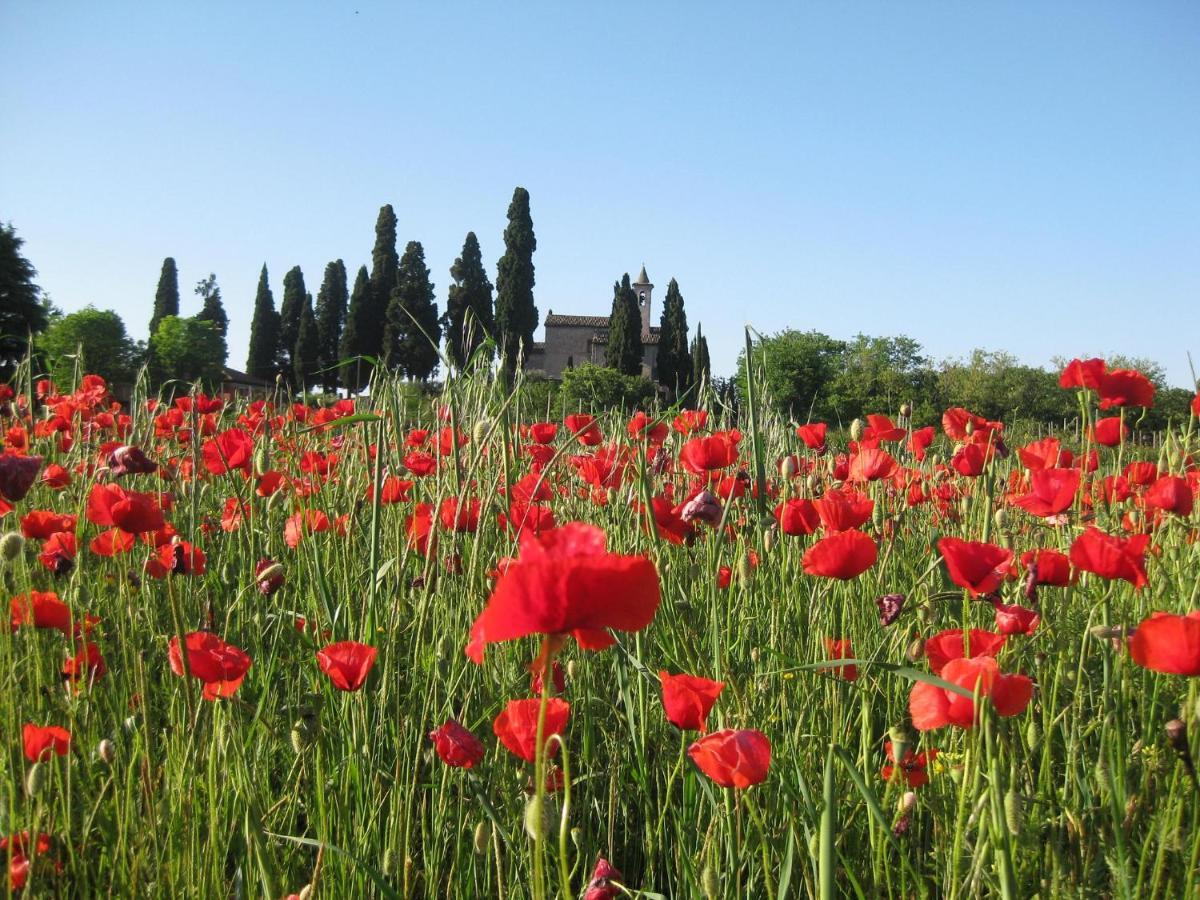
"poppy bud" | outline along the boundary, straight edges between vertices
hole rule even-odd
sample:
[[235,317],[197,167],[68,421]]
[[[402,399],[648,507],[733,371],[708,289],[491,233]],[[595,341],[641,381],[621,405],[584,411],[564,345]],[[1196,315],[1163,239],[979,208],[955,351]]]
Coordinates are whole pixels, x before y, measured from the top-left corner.
[[739,583],[742,587],[749,587],[753,576],[753,569],[748,555],[743,554],[739,557],[737,565],[737,571]]
[[855,418],[851,423],[849,430],[851,439],[857,442],[861,440],[865,424],[861,418]]
[[908,418],[911,416],[912,410],[910,403],[902,403],[899,408],[899,415],[904,418]]
[[488,434],[490,424],[485,418],[480,418],[475,423],[472,432],[472,440],[474,444],[479,445],[483,444]]
[[1022,798],[1011,788],[1005,795],[1004,802],[1005,822],[1011,835],[1016,836],[1020,834],[1024,818],[1024,808]]
[[549,827],[547,820],[548,807],[544,803],[543,799],[535,793],[527,798],[524,813],[524,827],[526,832],[532,840],[537,841],[542,840]]
[[780,470],[781,475],[785,480],[789,480],[795,476],[797,471],[797,467],[795,458],[789,455],[784,458],[781,465]]
[[106,765],[111,766],[115,760],[116,752],[115,744],[111,740],[106,738],[101,740],[97,747],[97,755]]
[[1190,756],[1190,751],[1186,725],[1181,719],[1173,719],[1163,727],[1169,744],[1180,756]]
[[819,484],[817,477],[810,473],[806,478],[806,487],[810,494],[814,494]]
[[7,532],[0,539],[0,560],[7,562],[11,562],[17,559],[23,551],[25,540],[22,534],[18,532]]
[[706,865],[703,869],[701,875],[701,886],[706,900],[714,900],[720,896],[719,889],[719,878],[714,868],[710,865]]
[[577,826],[571,828],[569,834],[573,845],[578,849],[580,848],[583,836],[582,829]]
[[268,558],[259,560],[255,568],[255,579],[260,593],[266,596],[272,596],[284,583],[284,569],[283,565]]
[[45,768],[42,762],[35,762],[30,768],[26,778],[25,784],[26,792],[30,798],[36,797],[40,793],[45,782]]
[[931,467],[935,469],[942,465],[943,460],[940,454],[931,454],[929,457]]
[[1003,531],[1006,527],[1008,523],[1008,513],[1006,508],[1000,508],[995,511],[993,518],[995,525],[999,530]]
[[915,663],[920,661],[925,655],[924,647],[925,643],[924,638],[918,637],[911,641],[906,650],[906,658],[911,662]]
[[872,524],[876,530],[881,530],[884,523],[884,510],[883,505],[879,503],[875,503],[872,510]]
[[770,553],[774,542],[774,529],[768,529],[763,534],[762,542],[764,553]]
[[1040,727],[1036,718],[1031,716],[1027,724],[1025,738],[1031,754],[1037,751],[1040,745],[1041,739]]
[[889,729],[888,736],[892,746],[892,758],[898,761],[903,760],[911,744],[910,735],[903,726],[897,725]]
[[297,895],[298,900],[311,900],[313,889],[312,884],[310,883],[303,886]]
[[975,430],[975,425],[973,419],[968,418],[964,427],[965,434],[969,437],[972,436]]
[[477,825],[474,831],[473,845],[475,853],[480,854],[486,853],[490,836],[488,826],[486,821],[480,821]]
[[254,473],[260,477],[270,470],[270,461],[269,450],[265,442],[260,444],[256,449],[253,458]]
[[293,724],[290,734],[291,743],[296,754],[300,755],[315,742],[319,729],[319,723],[315,716],[302,716]]
[[568,661],[567,666],[567,675],[569,679],[573,680],[577,677],[578,667],[577,660],[573,659]]

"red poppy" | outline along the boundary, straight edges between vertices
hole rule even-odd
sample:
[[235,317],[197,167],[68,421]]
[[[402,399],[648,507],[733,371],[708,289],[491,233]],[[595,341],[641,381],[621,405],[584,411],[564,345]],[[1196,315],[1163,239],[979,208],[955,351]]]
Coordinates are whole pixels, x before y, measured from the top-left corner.
[[978,477],[983,473],[988,458],[984,448],[977,443],[967,443],[960,447],[951,458],[951,465],[957,472],[965,477]]
[[417,477],[424,477],[433,473],[437,467],[437,461],[435,457],[427,453],[415,451],[404,456],[404,466],[412,474]]
[[[31,849],[31,838],[28,830],[8,836],[0,837],[0,859],[9,859],[9,881],[13,892],[21,891],[26,885],[31,867],[30,853]],[[47,859],[51,849],[51,837],[44,833],[39,833],[34,852],[38,859]],[[55,860],[53,866],[55,871],[61,873],[64,867],[61,861]]]
[[889,762],[881,768],[881,777],[886,781],[890,781],[896,771],[902,772],[909,787],[914,789],[928,784],[930,779],[927,773],[927,766],[935,759],[939,752],[935,747],[915,754],[911,748],[907,748],[898,767],[895,766],[894,748],[891,741],[886,741],[885,746],[885,752]]
[[927,426],[920,429],[914,430],[909,437],[907,444],[909,450],[918,461],[924,461],[928,447],[931,445],[936,435],[935,429],[931,426]]
[[791,536],[809,535],[815,532],[820,525],[820,516],[812,500],[792,498],[785,501],[775,508],[774,514],[783,534]]
[[995,625],[997,632],[1003,635],[1010,635],[1017,634],[1030,635],[1034,633],[1040,623],[1040,616],[1038,612],[1016,604],[1006,605],[997,600],[992,603],[995,611]]
[[[1025,709],[1032,696],[1033,682],[1022,674],[1006,675],[1001,672],[996,661],[989,657],[952,659],[939,674],[943,679],[978,694],[980,698],[988,698],[997,714],[1006,717],[1017,715]],[[922,681],[914,685],[910,694],[909,707],[914,727],[923,732],[953,725],[966,729],[972,728],[977,718],[974,700],[955,692]]]
[[666,423],[639,410],[631,418],[627,426],[627,431],[630,438],[647,442],[651,445],[661,445],[668,435],[669,429]]
[[1072,576],[1069,557],[1054,549],[1038,549],[1024,552],[1020,558],[1020,564],[1027,571],[1032,571],[1034,583],[1039,585],[1066,586],[1072,582]]
[[[494,721],[493,730],[503,746],[516,756],[529,762],[535,762],[537,745],[537,729],[541,700],[537,698],[510,701]],[[556,696],[547,699],[543,736],[547,757],[555,756],[559,746],[557,742],[547,743],[552,735],[561,735],[565,731],[570,713],[570,704]]]
[[38,557],[40,563],[55,574],[63,574],[70,570],[77,552],[77,541],[75,535],[69,531],[52,534],[43,544]]
[[110,557],[129,552],[133,549],[135,542],[134,535],[117,528],[111,528],[94,537],[89,543],[89,550],[94,554],[105,557]]
[[1036,441],[1032,442],[1018,449],[1017,453],[1022,465],[1031,471],[1056,468],[1061,464],[1064,452],[1058,439],[1053,437],[1047,437]]
[[71,736],[67,730],[57,726],[40,726],[30,723],[23,726],[23,734],[24,752],[27,759],[31,762],[38,762],[49,758],[53,755],[64,756],[69,752]]
[[667,720],[681,730],[692,730],[705,731],[707,716],[723,689],[724,683],[686,674],[672,675],[665,671],[660,671],[662,698]]
[[583,446],[595,446],[601,443],[603,438],[594,416],[585,414],[572,414],[565,417],[564,424],[573,437]]
[[1176,615],[1163,612],[1155,612],[1138,626],[1129,643],[1132,660],[1139,665],[1157,672],[1190,676],[1200,675],[1200,611],[1194,611],[1184,615]]
[[[383,479],[380,495],[380,505],[388,505],[409,501],[409,492],[414,485],[413,481],[405,479],[392,475]],[[374,498],[374,484],[368,486],[367,493],[367,500],[371,502]]]
[[[183,636],[187,652],[187,669],[192,677],[202,682],[204,699],[211,701],[221,697],[229,697],[238,689],[252,663],[251,658],[241,649],[206,631],[194,631]],[[168,643],[168,660],[171,670],[182,678],[185,674],[178,636],[173,636]]]
[[874,539],[860,531],[850,530],[836,533],[821,539],[806,551],[802,559],[804,571],[811,575],[848,580],[853,579],[872,566],[876,560],[878,549]]
[[65,634],[71,634],[71,615],[69,607],[61,601],[56,593],[52,592],[31,591],[28,595],[21,595],[13,597],[10,604],[11,612],[11,627],[14,632],[21,626],[30,625],[37,628],[56,629]]
[[377,648],[354,641],[344,641],[331,644],[318,651],[317,660],[321,671],[327,675],[336,689],[351,692],[361,689],[376,660]]
[[831,489],[813,503],[826,531],[832,533],[856,528],[870,520],[874,509],[874,500],[855,490],[847,490]]
[[443,499],[439,509],[439,517],[443,527],[448,530],[463,533],[474,533],[478,529],[480,510],[480,502],[478,498],[468,498],[461,502],[458,497],[451,496]]
[[555,440],[557,433],[557,424],[550,422],[533,423],[529,428],[530,437],[538,444],[550,444]]
[[738,444],[742,436],[738,431],[732,430],[690,440],[685,443],[680,451],[679,458],[682,465],[690,473],[702,475],[709,471],[722,469],[734,464],[738,458]]
[[1092,431],[1092,437],[1098,444],[1108,447],[1118,446],[1130,433],[1129,428],[1123,424],[1121,418],[1113,416],[1097,420]]
[[206,570],[206,556],[202,550],[189,542],[176,539],[159,545],[153,557],[146,562],[144,572],[155,578],[164,578],[168,575],[202,575]]
[[1057,515],[1072,507],[1080,482],[1081,474],[1078,469],[1049,468],[1033,471],[1030,476],[1030,493],[1014,498],[1013,504],[1038,517],[1045,518]]
[[1145,552],[1149,542],[1149,536],[1145,534],[1135,535],[1127,539],[1108,534],[1094,527],[1089,527],[1071,543],[1070,562],[1079,570],[1092,573],[1109,580],[1118,579],[1129,582],[1137,590],[1148,584],[1145,568]]
[[[695,527],[683,518],[680,511],[682,507],[678,509],[672,505],[671,501],[666,496],[657,496],[652,498],[652,513],[658,535],[673,544],[682,544],[694,535]],[[647,528],[644,514],[641,518],[643,528]],[[639,504],[639,509],[645,508]]]
[[483,759],[485,751],[483,745],[475,735],[454,719],[448,719],[445,723],[429,733],[428,737],[434,744],[437,754],[449,766],[471,769]]
[[1194,502],[1193,491],[1186,478],[1178,476],[1164,475],[1157,479],[1142,498],[1147,507],[1158,509],[1186,518],[1191,514]]
[[707,425],[708,411],[700,410],[692,410],[684,409],[676,416],[672,423],[672,428],[677,432],[685,436],[702,429]]
[[614,867],[605,858],[599,858],[593,871],[591,879],[585,889],[583,900],[610,900],[631,893],[617,886],[624,878],[621,872]]
[[691,744],[686,752],[701,771],[721,787],[743,789],[764,781],[768,774],[771,757],[771,747],[769,739],[758,730],[740,730],[726,729],[708,735]]
[[961,628],[942,631],[927,640],[924,645],[924,651],[933,674],[940,674],[948,662],[964,657],[973,658],[984,656],[994,658],[1006,643],[1006,636],[980,629],[972,629],[969,634],[969,645],[964,655],[964,642]]
[[541,504],[527,504],[515,502],[510,505],[506,520],[500,524],[508,527],[516,533],[530,532],[536,534],[555,528],[557,523],[553,509]]
[[1191,412],[1193,416],[1200,418],[1200,391],[1197,391],[1196,395],[1192,400],[1190,406]]
[[6,452],[0,455],[0,500],[6,500],[13,504],[24,499],[34,484],[42,465],[42,457],[21,455]]
[[76,653],[65,661],[62,670],[63,677],[68,681],[77,682],[81,680],[96,682],[106,674],[107,669],[105,660],[98,646],[93,642],[88,641],[79,644]]
[[980,429],[986,429],[989,424],[987,420],[961,407],[951,407],[944,411],[942,418],[942,424],[945,434],[954,442],[965,442],[971,437],[969,430],[973,432]]
[[48,510],[35,510],[28,513],[20,519],[21,529],[25,537],[29,539],[44,540],[58,532],[67,532],[74,531],[77,521],[77,516],[61,514]]
[[146,455],[144,451],[135,446],[121,445],[112,450],[108,457],[107,464],[111,475],[118,477],[141,474],[153,474],[159,466]]
[[660,600],[658,574],[653,564],[643,556],[620,556],[606,551],[604,530],[582,523],[570,523],[538,535],[523,533],[518,555],[497,582],[487,605],[473,623],[466,654],[478,664],[483,660],[485,645],[535,634],[554,635],[572,634],[583,648],[597,650],[614,643],[607,630],[639,631],[652,621]]
[[[853,659],[855,656],[850,639],[837,639],[826,637],[824,643],[827,657],[832,660]],[[849,681],[855,681],[858,677],[858,670],[856,665],[846,665],[837,667],[826,667],[820,670],[829,670],[835,675]]]
[[1100,409],[1105,410],[1115,406],[1120,407],[1127,406],[1152,407],[1154,402],[1155,386],[1145,375],[1135,370],[1118,369],[1108,371],[1101,377],[1098,391],[1100,398]]
[[89,495],[87,506],[87,518],[97,525],[115,527],[132,534],[158,530],[165,525],[159,496],[126,490],[117,485],[95,484]]
[[899,464],[888,452],[877,448],[863,448],[850,459],[849,468],[846,480],[853,482],[866,482],[889,478],[898,470]]
[[1060,375],[1059,382],[1060,387],[1067,388],[1079,388],[1095,390],[1099,388],[1107,367],[1103,359],[1094,358],[1087,360],[1074,359],[1069,362]]
[[827,427],[826,423],[818,422],[801,425],[796,428],[796,434],[803,442],[808,449],[822,452],[826,451],[826,437]]
[[1008,573],[1013,557],[1013,552],[989,543],[965,541],[954,537],[947,537],[938,540],[938,548],[944,559],[951,581],[968,590],[972,598],[995,592]]

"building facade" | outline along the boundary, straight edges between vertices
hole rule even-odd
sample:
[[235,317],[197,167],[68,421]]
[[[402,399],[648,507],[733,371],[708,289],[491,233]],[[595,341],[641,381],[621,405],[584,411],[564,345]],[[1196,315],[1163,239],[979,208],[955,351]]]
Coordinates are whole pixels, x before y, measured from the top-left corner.
[[[524,365],[525,371],[540,372],[551,378],[561,378],[563,371],[588,362],[604,366],[609,328],[609,316],[558,314],[549,309],[545,319],[545,337],[543,341],[534,343],[527,354]],[[637,296],[641,319],[642,375],[657,381],[657,357],[660,328],[651,325],[651,302],[654,285],[650,282],[643,263],[636,282],[632,286]]]

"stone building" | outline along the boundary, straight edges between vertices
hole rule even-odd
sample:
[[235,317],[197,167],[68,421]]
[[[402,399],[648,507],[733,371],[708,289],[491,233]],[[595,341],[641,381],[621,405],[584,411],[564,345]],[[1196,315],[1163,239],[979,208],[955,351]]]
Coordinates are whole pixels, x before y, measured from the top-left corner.
[[[534,344],[527,354],[524,367],[528,371],[539,371],[551,378],[560,378],[565,370],[587,362],[604,366],[610,316],[560,314],[548,309],[545,321],[545,339]],[[657,358],[660,328],[651,324],[651,296],[654,285],[650,283],[643,263],[636,282],[632,286],[637,296],[641,318],[642,375],[653,380],[657,380]]]

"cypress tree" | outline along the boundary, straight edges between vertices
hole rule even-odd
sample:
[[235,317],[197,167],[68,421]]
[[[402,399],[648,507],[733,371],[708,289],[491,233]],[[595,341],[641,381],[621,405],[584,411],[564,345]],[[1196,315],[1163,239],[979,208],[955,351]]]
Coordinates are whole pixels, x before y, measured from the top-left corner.
[[365,336],[379,327],[372,318],[372,301],[370,280],[366,266],[361,266],[357,274],[339,344],[340,373],[342,384],[351,392],[360,391],[369,381],[370,367],[357,358],[367,353]]
[[396,246],[396,232],[397,220],[392,206],[388,204],[381,207],[377,220],[375,244],[372,253],[372,264],[370,276],[371,292],[371,302],[369,318],[370,326],[359,337],[363,354],[378,357],[385,355],[383,341],[386,315],[393,289],[396,285],[398,262]]
[[248,374],[265,379],[274,379],[277,373],[280,354],[280,318],[275,308],[273,295],[269,286],[267,267],[264,262],[260,275],[251,326],[249,350],[246,365]]
[[614,284],[614,295],[606,349],[606,365],[627,375],[637,375],[641,373],[643,351],[641,337],[641,313],[636,295],[630,282],[630,276],[626,272],[621,281]]
[[174,258],[166,257],[163,262],[156,292],[152,317],[149,326],[149,334],[153,336],[161,320],[168,316],[179,316],[180,308],[180,302],[176,264]]
[[688,328],[683,299],[677,282],[673,277],[668,284],[663,310],[660,321],[659,346],[657,358],[658,381],[678,396],[686,392],[692,384],[693,367],[688,341]]
[[336,390],[339,383],[336,367],[339,361],[339,345],[346,319],[348,302],[346,269],[342,259],[327,264],[315,308],[315,314],[318,337],[318,367],[321,372],[321,382],[326,390]]
[[41,291],[34,281],[37,271],[21,251],[24,241],[17,235],[13,225],[0,222],[0,315],[0,382],[13,375],[16,361],[24,357],[28,349],[30,336],[45,331],[49,323],[46,309],[40,301]]
[[438,349],[441,333],[433,287],[420,242],[410,240],[399,263],[397,284],[392,293],[387,312],[387,322],[384,343],[388,364],[410,378],[426,381],[438,365]]
[[506,372],[510,374],[515,371],[520,348],[524,346],[526,353],[530,349],[539,320],[538,311],[534,303],[533,290],[535,279],[533,260],[536,243],[530,211],[528,190],[517,186],[508,210],[508,224],[504,232],[505,252],[498,263],[497,292],[495,308],[495,322],[501,344],[502,358]]
[[698,324],[696,337],[692,344],[691,353],[693,363],[692,380],[692,386],[699,389],[710,381],[710,362],[707,342],[702,333],[700,325]]
[[468,232],[460,255],[449,270],[453,281],[448,290],[446,310],[441,320],[446,337],[446,350],[451,363],[460,368],[466,367],[483,341],[494,332],[495,326],[492,297],[492,287],[483,265],[480,247],[474,232]]
[[293,371],[296,382],[302,390],[307,390],[320,366],[320,342],[318,325],[313,307],[312,294],[306,294],[301,306],[297,339],[293,356]]
[[300,266],[295,266],[286,273],[283,282],[283,297],[280,309],[279,343],[280,347],[280,369],[289,379],[295,368],[294,360],[297,342],[299,337],[300,321],[307,291]]
[[211,323],[215,332],[223,338],[227,337],[228,325],[228,317],[223,306],[220,289],[216,282],[216,275],[211,272],[208,277],[197,282],[194,293],[202,299],[202,308],[195,318],[200,321],[206,321]]

